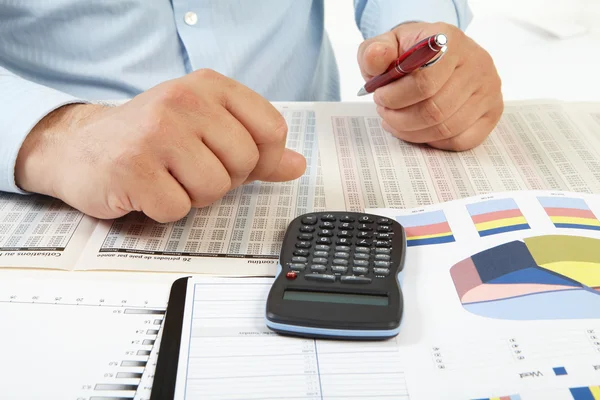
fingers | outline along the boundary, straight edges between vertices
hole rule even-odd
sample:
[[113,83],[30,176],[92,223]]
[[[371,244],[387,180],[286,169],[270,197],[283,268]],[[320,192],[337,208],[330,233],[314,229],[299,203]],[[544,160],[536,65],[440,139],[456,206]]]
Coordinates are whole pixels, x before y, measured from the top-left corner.
[[429,143],[430,146],[443,150],[456,151],[462,151],[474,148],[483,142],[499,121],[500,116],[497,112],[491,111],[490,113],[486,114],[461,134],[450,138]]
[[200,208],[211,204],[226,194],[232,186],[232,181],[228,171],[219,158],[201,141],[194,137],[190,137],[190,139],[184,142],[182,146],[175,147],[171,147],[169,151],[169,171],[172,175],[181,185],[189,197],[192,206]]
[[[484,115],[490,110],[496,108],[501,101],[498,97],[493,98],[482,95],[474,95],[468,99],[466,103],[460,105],[458,110],[447,119],[439,120],[423,128],[415,130],[405,129],[407,125],[411,128],[411,122],[407,122],[402,115],[397,121],[395,113],[401,113],[403,110],[391,110],[383,109],[380,114],[384,120],[382,123],[383,128],[394,135],[394,136],[411,143],[431,143],[450,139],[466,131]],[[399,119],[405,125],[396,124]],[[437,107],[434,105],[427,107]]]
[[306,159],[300,154],[289,149],[285,149],[279,165],[272,174],[265,178],[264,181],[275,182],[281,182],[298,178],[295,174],[291,175],[292,171],[306,171]]
[[202,135],[202,140],[223,165],[229,175],[231,188],[235,188],[244,183],[259,161],[260,153],[258,148],[252,137],[240,122],[224,109],[215,107],[214,113],[208,120],[206,125],[201,128],[208,132],[215,132],[215,134],[206,134]]
[[189,196],[180,184],[173,177],[166,168],[158,166],[152,169],[148,173],[152,175],[152,179],[134,179],[129,182],[127,190],[132,205],[134,205],[134,209],[141,211],[150,218],[161,223],[165,223],[178,220],[186,216],[190,211],[192,204]]
[[[188,75],[195,80],[200,77],[204,80],[209,79],[217,82],[212,88],[217,92],[218,102],[242,124],[252,138],[258,149],[259,157],[254,170],[250,173],[249,180],[263,180],[272,175],[280,164],[284,151],[287,135],[287,125],[285,120],[276,108],[260,95],[243,85],[212,71],[206,71]],[[304,170],[297,169],[286,171],[293,179],[302,175]],[[299,167],[298,163],[290,163],[289,167]]]
[[[454,73],[457,65],[457,58],[449,54],[431,67],[418,70],[376,90],[373,98],[375,103],[382,106],[395,109],[407,107],[418,103],[433,96],[441,90],[447,83]],[[460,80],[452,83],[452,85],[449,89],[456,88],[468,81],[468,73],[464,73]]]
[[398,42],[395,33],[388,32],[373,38],[369,39],[361,44],[358,51],[358,61],[363,78],[367,80],[386,71],[390,64],[399,57]]

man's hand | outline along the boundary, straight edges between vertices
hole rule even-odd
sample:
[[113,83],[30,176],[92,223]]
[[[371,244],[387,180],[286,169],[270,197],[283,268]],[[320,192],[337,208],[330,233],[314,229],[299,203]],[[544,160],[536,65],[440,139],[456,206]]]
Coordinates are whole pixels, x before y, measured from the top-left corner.
[[358,61],[365,81],[384,72],[393,61],[419,41],[434,34],[443,33],[448,37],[448,50],[442,59],[431,67],[419,70],[375,91],[373,96],[377,111],[383,120],[383,128],[398,138],[414,143],[426,143],[436,148],[458,151],[470,149],[482,143],[495,127],[504,109],[501,91],[501,82],[492,59],[487,52],[455,26],[442,23],[406,23],[398,26],[393,30],[363,42],[358,50]]
[[133,211],[140,211],[159,222],[175,221],[185,216],[192,207],[203,207],[221,198],[228,191],[252,180],[281,181],[296,179],[305,172],[306,162],[303,156],[285,148],[287,126],[282,116],[268,101],[246,87],[211,70],[201,70],[154,87],[117,108],[92,105],[68,105],[54,112],[41,121],[28,136],[19,153],[16,169],[16,183],[24,190],[56,197],[87,214],[100,218],[116,218]]

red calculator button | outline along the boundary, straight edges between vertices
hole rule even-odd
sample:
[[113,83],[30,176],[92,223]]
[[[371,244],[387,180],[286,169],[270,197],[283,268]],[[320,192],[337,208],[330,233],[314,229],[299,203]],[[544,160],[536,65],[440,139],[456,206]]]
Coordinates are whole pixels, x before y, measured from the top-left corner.
[[290,280],[293,280],[297,278],[297,273],[292,271],[291,272],[287,272],[286,274],[286,278]]

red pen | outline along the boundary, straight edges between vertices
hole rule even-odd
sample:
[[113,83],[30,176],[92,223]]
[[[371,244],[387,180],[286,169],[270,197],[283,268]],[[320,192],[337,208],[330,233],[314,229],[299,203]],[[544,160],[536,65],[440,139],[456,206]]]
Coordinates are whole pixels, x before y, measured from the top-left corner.
[[[386,72],[373,78],[364,85],[357,94],[359,96],[365,95],[373,92],[377,89],[390,83],[420,68],[424,68],[432,65],[438,61],[443,56],[447,49],[447,37],[443,34],[436,34],[420,41],[403,54],[389,66]],[[432,58],[439,54],[435,59]]]

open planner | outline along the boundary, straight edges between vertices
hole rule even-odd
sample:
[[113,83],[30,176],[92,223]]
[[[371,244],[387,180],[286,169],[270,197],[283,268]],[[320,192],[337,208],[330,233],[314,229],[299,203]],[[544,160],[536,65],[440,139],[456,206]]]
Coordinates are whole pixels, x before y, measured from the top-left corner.
[[[168,392],[178,399],[335,399],[428,399],[591,400],[600,398],[600,105],[539,101],[507,103],[500,123],[483,144],[473,150],[455,153],[404,143],[383,130],[373,103],[276,103],[289,125],[287,146],[306,155],[307,173],[293,182],[272,183],[256,182],[234,190],[208,208],[194,209],[180,221],[161,225],[136,212],[115,220],[93,220],[53,198],[0,193],[0,322],[11,329],[0,329],[0,397],[93,400],[156,400]],[[388,340],[359,342],[285,337],[266,328],[265,304],[277,267],[282,240],[290,220],[312,211],[362,211],[397,220],[406,229],[407,249],[402,286],[405,307],[398,336]],[[99,279],[107,271],[119,271],[119,282]]]

